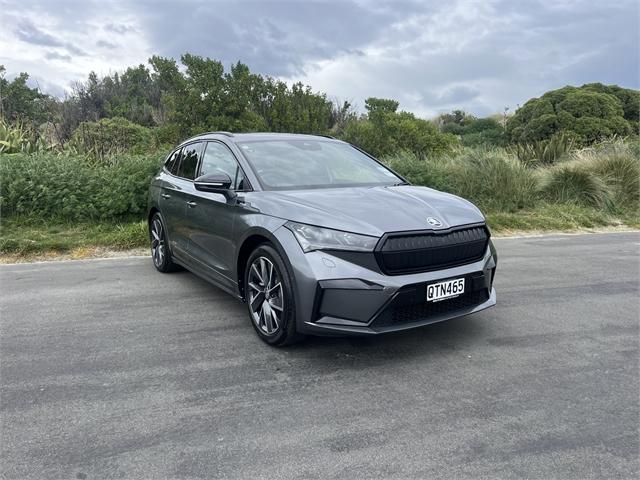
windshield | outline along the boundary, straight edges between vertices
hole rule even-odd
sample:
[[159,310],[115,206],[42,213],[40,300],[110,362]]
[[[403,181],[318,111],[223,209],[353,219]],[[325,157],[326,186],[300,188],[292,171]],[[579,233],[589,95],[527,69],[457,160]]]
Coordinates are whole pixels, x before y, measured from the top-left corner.
[[360,186],[394,185],[404,181],[388,169],[350,145],[328,141],[306,140],[274,140],[237,142],[239,147],[257,175],[264,188],[274,190]]

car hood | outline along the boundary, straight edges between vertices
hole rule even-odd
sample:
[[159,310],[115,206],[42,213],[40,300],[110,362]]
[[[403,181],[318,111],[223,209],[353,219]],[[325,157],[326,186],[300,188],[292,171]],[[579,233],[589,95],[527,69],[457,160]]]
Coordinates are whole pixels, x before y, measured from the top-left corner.
[[[267,191],[257,192],[247,195],[247,200],[262,213],[287,219],[292,221],[368,235],[380,236],[387,232],[435,229],[445,229],[456,226],[484,222],[484,216],[473,204],[459,197],[425,187],[409,186],[396,186],[392,187],[367,187],[282,191]],[[432,226],[426,220],[431,217],[438,220],[442,226]]]

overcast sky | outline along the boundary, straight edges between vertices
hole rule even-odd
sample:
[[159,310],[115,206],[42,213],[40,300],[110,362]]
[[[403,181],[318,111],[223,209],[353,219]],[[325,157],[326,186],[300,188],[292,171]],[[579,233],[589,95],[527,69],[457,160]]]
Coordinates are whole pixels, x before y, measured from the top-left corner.
[[254,71],[292,81],[300,80],[333,98],[353,101],[361,107],[367,96],[396,98],[403,108],[425,117],[458,107],[482,116],[514,107],[550,89],[594,81],[639,88],[639,9],[637,0],[515,0],[331,1],[206,1],[178,2],[148,1],[0,0],[0,64],[6,65],[8,78],[26,70],[45,92],[62,96],[74,80],[85,79],[91,70],[104,74],[145,62],[152,53],[177,58],[186,51],[224,61],[225,66],[240,59]]

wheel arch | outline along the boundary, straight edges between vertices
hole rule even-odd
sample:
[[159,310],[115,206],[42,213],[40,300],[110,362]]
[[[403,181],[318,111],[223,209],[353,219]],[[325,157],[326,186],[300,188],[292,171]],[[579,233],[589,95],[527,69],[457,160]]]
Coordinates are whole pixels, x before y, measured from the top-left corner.
[[150,208],[147,217],[147,223],[150,225],[152,219],[155,214],[160,212],[158,208],[154,206]]
[[289,258],[278,240],[270,231],[263,228],[256,228],[249,231],[244,237],[240,245],[236,259],[236,278],[240,297],[245,300],[244,277],[246,265],[250,255],[259,246],[263,244],[268,244],[277,250],[284,262],[289,274],[293,281],[293,271],[291,267]]

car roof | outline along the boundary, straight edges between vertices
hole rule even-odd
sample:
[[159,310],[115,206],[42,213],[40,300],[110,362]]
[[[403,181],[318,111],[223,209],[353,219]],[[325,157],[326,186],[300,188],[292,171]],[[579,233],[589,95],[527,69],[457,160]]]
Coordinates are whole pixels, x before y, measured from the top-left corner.
[[262,140],[271,139],[285,140],[304,139],[310,139],[330,141],[340,141],[328,135],[314,135],[306,134],[284,133],[265,132],[247,133],[239,133],[221,132],[208,132],[197,135],[188,139],[181,143],[181,145],[194,140],[204,140],[211,139],[224,140],[233,142]]

